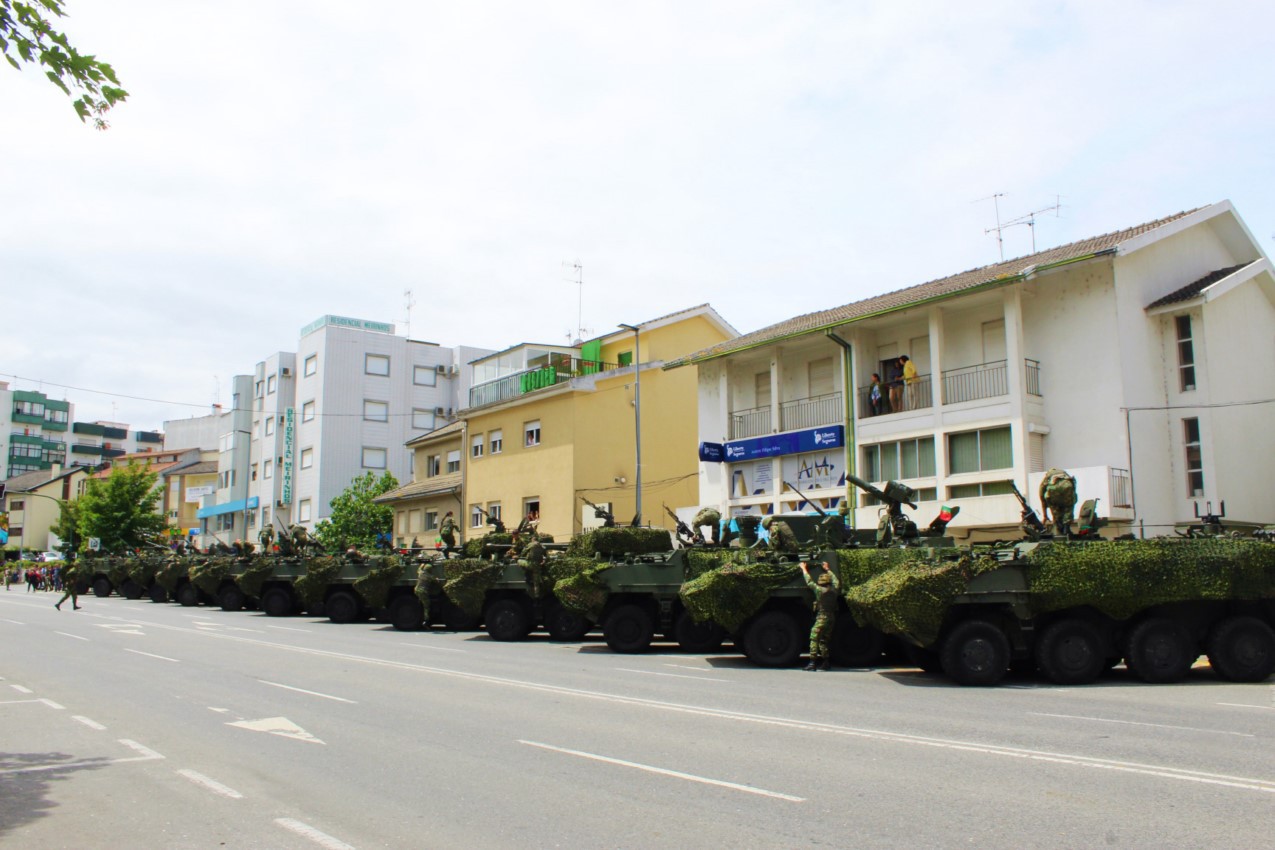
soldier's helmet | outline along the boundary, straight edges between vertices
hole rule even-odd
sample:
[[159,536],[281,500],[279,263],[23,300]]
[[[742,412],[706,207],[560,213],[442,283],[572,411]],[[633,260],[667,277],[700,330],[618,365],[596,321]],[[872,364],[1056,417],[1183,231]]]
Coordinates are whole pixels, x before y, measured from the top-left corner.
[[771,526],[774,520],[773,516],[767,516],[762,519],[761,524],[763,528],[768,530]]
[[821,586],[831,586],[831,576],[828,572],[824,572],[817,578],[816,582]]
[[843,499],[838,506],[837,510],[839,515],[844,516],[848,515],[849,509],[847,501]]

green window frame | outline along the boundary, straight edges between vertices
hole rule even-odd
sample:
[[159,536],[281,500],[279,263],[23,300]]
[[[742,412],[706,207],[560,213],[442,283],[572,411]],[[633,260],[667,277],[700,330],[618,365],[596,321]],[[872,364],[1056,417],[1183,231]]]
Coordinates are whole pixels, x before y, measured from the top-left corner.
[[1008,425],[996,428],[948,434],[948,458],[949,474],[961,474],[1011,468],[1013,464],[1013,457],[1011,429]]

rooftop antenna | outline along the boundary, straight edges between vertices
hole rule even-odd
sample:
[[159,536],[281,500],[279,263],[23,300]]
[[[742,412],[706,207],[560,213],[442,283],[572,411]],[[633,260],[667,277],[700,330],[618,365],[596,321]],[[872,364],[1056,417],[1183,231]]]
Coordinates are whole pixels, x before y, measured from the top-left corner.
[[998,226],[1000,230],[1007,229],[1014,226],[1025,225],[1030,228],[1032,240],[1032,254],[1037,252],[1035,232],[1036,216],[1053,211],[1056,217],[1060,217],[1059,211],[1061,210],[1060,196],[1056,195],[1054,204],[1044,208],[1025,214]]
[[1000,259],[1003,263],[1004,257],[1002,231],[1002,227],[999,216],[999,208],[998,199],[1007,195],[1003,193],[994,193],[993,195],[979,199],[974,202],[981,202],[989,199],[993,200],[996,218],[996,227],[985,229],[985,235],[995,232],[998,243]]
[[416,303],[413,297],[413,292],[410,288],[403,291],[405,302],[405,306],[407,314],[406,323],[406,337],[410,339],[411,333],[411,312]]
[[570,276],[568,280],[576,285],[578,290],[577,322],[574,336],[570,331],[566,335],[572,345],[581,345],[584,337],[589,331],[582,326],[582,308],[583,288],[582,265],[579,259],[572,262],[563,261],[564,272],[569,270]]

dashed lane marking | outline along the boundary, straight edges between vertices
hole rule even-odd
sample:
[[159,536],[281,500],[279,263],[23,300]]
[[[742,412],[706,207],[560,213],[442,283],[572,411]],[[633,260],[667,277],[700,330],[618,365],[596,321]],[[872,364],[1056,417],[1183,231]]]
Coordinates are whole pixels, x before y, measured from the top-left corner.
[[334,837],[320,831],[300,821],[290,818],[280,818],[275,820],[276,824],[296,834],[309,839],[327,850],[355,850],[352,846]]
[[1243,737],[1256,737],[1251,734],[1231,731],[1133,721],[1097,717],[1035,712],[1027,712],[1028,715],[1063,719],[1082,720],[1086,721],[1139,726],[1197,732],[1238,736]]
[[60,704],[48,699],[42,698],[37,700],[38,701],[55,710],[65,710],[65,707]]
[[55,631],[55,633],[64,636],[84,641],[89,641],[90,639],[82,636],[64,632],[59,631]]
[[4,622],[17,625],[26,625],[25,622],[18,621],[5,618],[0,618],[0,622]]
[[263,680],[257,680],[261,683],[279,688],[340,702],[351,704],[357,704],[357,702],[349,699],[304,689],[279,683]]
[[233,799],[242,799],[243,795],[239,792],[202,774],[190,769],[179,769],[176,773],[218,795]]
[[33,694],[34,692],[30,689],[24,686],[15,684],[11,684],[10,687],[20,693],[27,694]]
[[312,632],[309,630],[289,627],[269,625],[265,627],[269,629],[292,631],[307,634]]
[[1216,703],[1221,706],[1245,708],[1250,708],[1262,710],[1275,710],[1275,706],[1268,706],[1245,704],[1223,703]]
[[125,651],[136,654],[148,657],[175,663],[180,663],[178,659],[138,650],[127,648],[125,648]]
[[119,739],[120,743],[140,753],[144,759],[149,760],[164,759],[164,756],[149,748],[135,741],[127,739]]
[[87,717],[78,715],[75,715],[71,718],[92,729],[99,731],[104,731],[107,727]]
[[618,671],[629,672],[646,675],[684,679],[719,682],[720,680],[709,677],[701,676],[690,676],[682,674],[674,674],[628,668],[613,668]]
[[163,756],[136,742],[125,739],[118,739],[120,743],[140,753],[140,756],[111,759],[86,760],[4,769],[0,771],[0,775],[60,770],[83,767],[99,767],[110,764],[132,763],[165,759]]

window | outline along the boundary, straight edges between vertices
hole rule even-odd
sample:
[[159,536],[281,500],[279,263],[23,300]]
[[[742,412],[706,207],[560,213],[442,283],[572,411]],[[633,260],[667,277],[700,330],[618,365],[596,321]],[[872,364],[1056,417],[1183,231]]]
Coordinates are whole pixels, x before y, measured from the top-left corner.
[[1199,418],[1184,418],[1183,421],[1188,495],[1192,497],[1199,497],[1204,495],[1204,483]]
[[68,411],[55,409],[46,409],[46,421],[64,424],[68,422]]
[[407,526],[406,533],[415,533],[421,531],[421,509],[411,509],[406,512],[407,516]]
[[459,450],[448,451],[447,458],[446,472],[450,474],[460,472],[461,454]]
[[478,434],[473,437],[471,441],[471,458],[479,458],[483,457],[485,440],[483,434]]
[[317,372],[317,355],[310,355],[303,360],[303,376],[314,376]]
[[271,479],[273,475],[273,460],[264,460],[262,466],[263,471],[261,476],[265,479]]
[[948,498],[952,499],[999,495],[1004,495],[1012,493],[1011,481],[1006,480],[953,486],[948,488]]
[[275,431],[275,423],[273,414],[265,419],[264,426],[264,434],[267,436],[273,435]]
[[250,465],[250,480],[256,481],[258,477],[258,465],[254,463]]
[[387,451],[383,448],[374,448],[364,447],[362,450],[362,467],[368,469],[385,469],[387,462]]
[[957,474],[1009,468],[1013,464],[1012,455],[1011,430],[1007,426],[987,430],[948,434],[948,461],[950,474]]
[[303,448],[300,453],[300,469],[307,469],[313,466],[313,448]]
[[254,387],[255,385],[255,397],[260,399],[264,395],[263,391],[264,385],[262,381],[256,381]]
[[618,361],[617,366],[624,367],[631,366],[633,359],[633,351],[624,351],[619,353],[617,357]]
[[11,500],[9,504],[9,511],[23,511],[25,510],[24,506],[25,504],[24,500]]
[[303,403],[301,411],[301,421],[304,422],[312,421],[315,417],[315,401],[308,401]]
[[424,519],[424,531],[430,531],[435,530],[438,526],[438,515],[436,511],[426,511]]
[[1188,314],[1175,317],[1180,386],[1181,391],[1191,391],[1196,389],[1196,381],[1193,342],[1193,335],[1191,318]]
[[426,473],[427,477],[434,477],[441,474],[441,455],[432,455],[427,460],[427,466]]
[[869,481],[885,481],[895,479],[905,479],[931,477],[936,475],[934,438],[927,437],[916,439],[865,446],[863,450],[863,471]]
[[484,522],[484,518],[480,506],[475,504],[470,507],[470,528],[479,528],[483,526]]
[[414,409],[412,413],[412,427],[417,430],[430,431],[436,427],[435,416],[432,410]]
[[539,518],[540,506],[539,497],[528,497],[523,500],[523,516],[535,520]]
[[386,402],[365,400],[363,407],[363,419],[367,421],[388,422],[388,405]]
[[498,502],[490,502],[487,508],[487,512],[492,520],[499,520],[501,517],[501,504]]
[[311,519],[311,499],[303,499],[298,504],[298,522],[309,522]]
[[390,373],[390,359],[387,355],[365,354],[365,374],[379,376],[388,376]]
[[503,429],[498,429],[489,433],[489,453],[494,455],[502,452],[503,448]]
[[40,402],[24,401],[16,401],[14,408],[14,414],[43,418],[45,414],[45,408],[44,404]]
[[273,394],[276,390],[276,375],[273,374],[267,377],[267,381],[266,390],[267,394]]
[[413,372],[413,384],[420,386],[436,386],[437,380],[437,372],[434,366],[416,365]]
[[531,447],[541,444],[541,424],[539,420],[534,420],[524,424],[524,447]]

